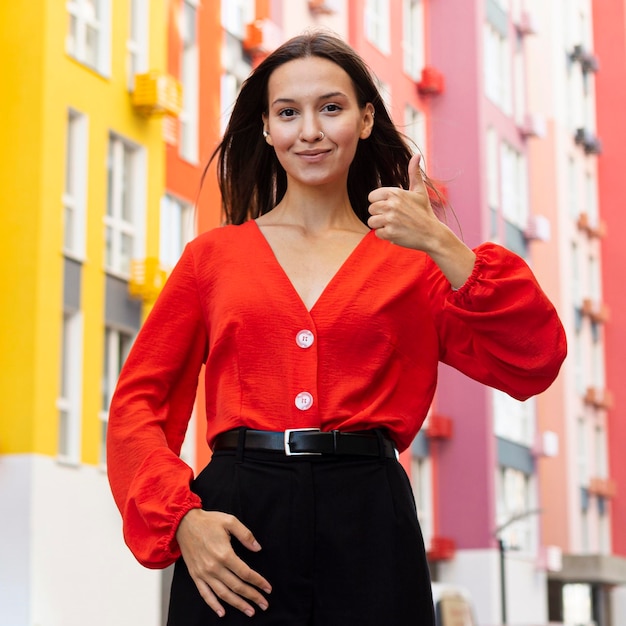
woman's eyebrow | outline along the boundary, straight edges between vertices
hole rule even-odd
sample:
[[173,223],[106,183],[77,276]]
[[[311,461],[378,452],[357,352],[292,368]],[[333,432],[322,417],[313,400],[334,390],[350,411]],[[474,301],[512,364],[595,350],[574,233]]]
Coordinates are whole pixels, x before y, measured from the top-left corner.
[[[322,95],[317,98],[318,101],[337,97],[347,97],[346,94],[340,91],[334,91],[336,92],[331,92]],[[294,104],[297,100],[293,98],[277,98],[272,102],[272,106],[279,104]]]

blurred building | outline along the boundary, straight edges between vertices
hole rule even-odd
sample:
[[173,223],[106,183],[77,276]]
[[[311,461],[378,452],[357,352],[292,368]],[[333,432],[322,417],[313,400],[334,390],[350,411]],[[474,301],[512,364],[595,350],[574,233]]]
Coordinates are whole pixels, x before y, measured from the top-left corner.
[[156,265],[143,262],[159,256],[159,206],[166,188],[163,116],[180,114],[180,84],[167,73],[167,4],[138,0],[72,0],[65,2],[37,0],[29,3],[2,3],[0,10],[0,47],[3,57],[3,94],[0,109],[5,128],[0,137],[3,164],[0,168],[3,230],[0,256],[5,282],[2,292],[0,379],[0,489],[3,511],[0,528],[4,540],[0,565],[0,623],[10,626],[157,623],[160,618],[161,575],[141,569],[122,543],[120,518],[111,497],[106,476],[104,446],[108,405],[120,367],[143,317],[142,302],[128,286],[134,281],[148,302],[163,276]]
[[626,250],[623,239],[626,228],[626,214],[623,209],[623,200],[626,196],[626,179],[624,172],[626,137],[626,6],[626,0],[593,0],[593,52],[597,54],[599,70],[596,75],[597,113],[597,133],[602,143],[602,153],[598,161],[599,224],[606,227],[606,235],[602,241],[601,260],[602,297],[595,304],[604,303],[608,313],[604,327],[606,371],[604,387],[607,391],[606,426],[608,437],[608,462],[601,477],[608,478],[608,500],[611,512],[611,553],[621,560],[608,562],[609,567],[614,566],[612,575],[605,576],[604,583],[610,585],[619,575],[622,584],[611,591],[613,625],[626,621],[626,573],[625,569],[626,549],[626,465],[624,461],[623,444],[626,439],[626,422],[623,417],[626,404],[626,388],[623,381],[624,361],[624,348],[626,344],[626,321],[622,313],[626,308],[626,294],[621,281],[621,268],[626,266]]
[[[622,416],[621,353],[626,342],[619,314],[625,293],[620,284],[624,146],[626,142],[626,0],[260,0],[71,0],[66,3],[37,0],[27,10],[15,3],[0,8],[0,49],[4,54],[4,83],[1,184],[4,229],[0,257],[5,277],[1,324],[0,496],[5,507],[0,529],[7,538],[0,562],[0,625],[163,624],[171,571],[151,572],[139,566],[122,542],[121,523],[107,485],[104,452],[108,406],[121,365],[143,319],[189,238],[220,224],[221,212],[214,165],[203,171],[222,134],[238,90],[252,68],[283,41],[311,27],[328,28],[346,39],[372,67],[395,123],[421,150],[427,171],[438,180],[453,207],[446,220],[471,247],[487,239],[501,243],[527,259],[560,312],[568,332],[571,353],[556,383],[539,397],[521,404],[442,366],[438,392],[425,426],[401,460],[411,477],[434,580],[466,587],[474,601],[479,623],[591,623],[615,626],[626,620],[626,496],[626,470],[620,446],[625,434]],[[191,421],[183,456],[198,471],[208,462],[201,401]]]
[[[611,164],[604,150],[602,124],[609,135],[619,109],[607,91],[602,95],[595,86],[606,78],[597,45],[607,45],[595,22],[599,19],[614,21],[619,15],[605,3],[595,13],[590,0],[536,4],[533,9],[539,34],[532,41],[532,66],[536,80],[530,81],[529,99],[546,120],[546,136],[531,146],[531,196],[534,205],[551,218],[552,233],[551,245],[533,247],[533,259],[538,276],[555,297],[568,332],[569,356],[560,379],[539,401],[539,427],[557,433],[560,453],[554,458],[540,460],[540,474],[543,540],[561,555],[549,576],[549,618],[567,623],[617,624],[626,619],[626,607],[623,600],[626,581],[626,560],[614,552],[612,530],[617,481],[613,473],[615,448],[611,449],[612,436],[608,418],[613,390],[607,376],[606,355],[612,346],[607,333],[610,320],[603,277],[603,251],[615,236],[606,226],[614,218],[604,209],[604,197],[617,191],[599,180],[599,167]],[[625,21],[615,23],[623,44]]]

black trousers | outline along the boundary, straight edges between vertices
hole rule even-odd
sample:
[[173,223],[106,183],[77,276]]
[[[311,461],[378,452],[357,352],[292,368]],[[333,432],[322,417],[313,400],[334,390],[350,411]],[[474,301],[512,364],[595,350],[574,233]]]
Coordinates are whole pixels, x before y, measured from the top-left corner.
[[318,626],[435,626],[429,572],[410,483],[401,465],[394,459],[382,458],[309,456],[289,457],[273,452],[216,452],[211,461],[194,482],[192,488],[201,497],[204,509],[232,513],[251,529],[263,548],[259,553],[251,553],[234,540],[235,551],[254,569],[263,575],[273,586],[267,611],[258,610],[252,619],[227,604],[225,617],[219,618],[203,601],[188,573],[182,557],[175,565],[167,626],[251,625]]

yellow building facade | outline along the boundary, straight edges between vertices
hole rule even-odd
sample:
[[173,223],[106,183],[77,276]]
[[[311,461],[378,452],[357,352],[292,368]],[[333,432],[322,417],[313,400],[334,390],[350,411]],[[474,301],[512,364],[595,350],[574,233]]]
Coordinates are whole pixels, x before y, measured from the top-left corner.
[[[108,401],[121,363],[143,316],[142,302],[128,294],[133,261],[159,257],[159,208],[165,185],[163,113],[176,114],[180,96],[177,84],[166,75],[168,2],[141,0],[36,0],[0,4],[1,95],[0,100],[0,190],[1,198],[0,263],[4,280],[0,310],[0,496],[3,510],[0,531],[9,548],[0,561],[0,625],[160,624],[160,576],[140,569],[122,544],[119,518],[107,486],[104,452]],[[133,94],[137,75],[142,75],[142,92]],[[146,264],[138,264],[140,287]]]

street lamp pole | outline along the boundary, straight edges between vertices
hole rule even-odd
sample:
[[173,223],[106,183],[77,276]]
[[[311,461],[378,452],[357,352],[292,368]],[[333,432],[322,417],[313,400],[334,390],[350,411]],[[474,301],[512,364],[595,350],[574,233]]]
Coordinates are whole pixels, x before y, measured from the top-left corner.
[[504,541],[501,537],[502,531],[510,525],[516,522],[536,514],[540,514],[543,509],[533,509],[516,514],[511,517],[504,523],[497,527],[493,533],[498,542],[500,561],[500,581],[501,603],[501,620],[503,625],[507,625],[506,583],[505,552],[506,550]]

